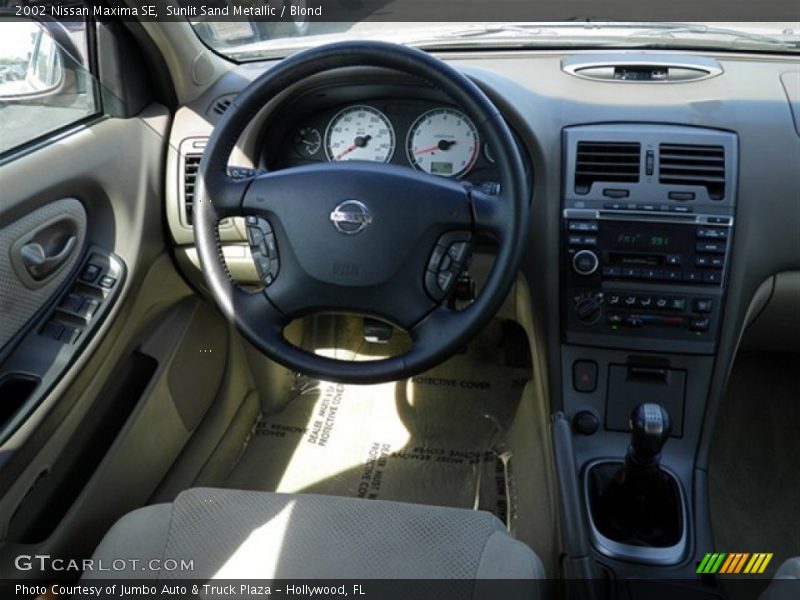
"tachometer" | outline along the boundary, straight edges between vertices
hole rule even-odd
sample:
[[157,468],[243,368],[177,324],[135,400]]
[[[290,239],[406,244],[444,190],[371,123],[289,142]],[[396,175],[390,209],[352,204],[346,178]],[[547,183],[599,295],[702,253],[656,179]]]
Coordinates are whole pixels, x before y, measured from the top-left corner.
[[407,152],[409,161],[414,167],[431,174],[453,177],[461,176],[473,166],[479,151],[479,140],[477,130],[471,120],[458,110],[447,108],[438,108],[426,112],[417,119],[409,131],[407,142]]
[[395,139],[394,130],[391,123],[383,113],[373,107],[362,105],[347,107],[335,115],[327,127],[325,138],[326,155],[330,161],[354,160],[363,160],[379,162],[388,162],[394,153],[395,145]]

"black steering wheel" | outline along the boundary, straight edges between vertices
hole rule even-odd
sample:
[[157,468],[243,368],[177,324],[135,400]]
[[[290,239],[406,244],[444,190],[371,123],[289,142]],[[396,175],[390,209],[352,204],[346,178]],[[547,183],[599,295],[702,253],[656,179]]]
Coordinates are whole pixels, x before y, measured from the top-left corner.
[[[406,378],[434,366],[463,347],[498,311],[516,276],[528,229],[528,190],[522,158],[509,128],[494,105],[475,84],[447,64],[419,50],[382,42],[343,42],[318,47],[289,56],[263,74],[238,95],[215,128],[200,163],[197,181],[194,234],[205,281],[220,309],[252,344],[278,363],[302,373],[343,383],[376,383]],[[231,151],[247,125],[272,97],[308,77],[330,70],[358,66],[386,68],[405,73],[439,89],[473,120],[482,138],[490,145],[500,172],[500,194],[489,195],[468,184],[395,165],[351,161],[318,164],[264,173],[244,180],[230,177],[227,167]],[[398,356],[372,361],[341,361],[306,352],[286,340],[282,331],[293,319],[318,312],[353,313],[381,318],[410,332],[412,348]],[[265,287],[258,293],[245,291],[232,281],[223,262],[217,230],[219,220],[233,216],[245,216],[257,266]],[[452,310],[443,303],[467,257],[474,234],[480,232],[492,235],[498,243],[495,265],[476,301],[463,311]]]

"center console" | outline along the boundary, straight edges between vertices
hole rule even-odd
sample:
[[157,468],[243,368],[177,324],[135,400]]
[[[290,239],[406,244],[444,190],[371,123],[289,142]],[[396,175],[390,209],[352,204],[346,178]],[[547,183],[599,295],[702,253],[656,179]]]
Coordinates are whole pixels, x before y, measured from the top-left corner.
[[661,350],[668,341],[670,351],[713,353],[721,318],[723,285],[728,267],[729,244],[733,228],[733,217],[676,213],[668,209],[685,207],[665,205],[658,210],[646,211],[636,204],[622,210],[618,203],[610,203],[608,209],[565,209],[563,213],[565,272],[564,276],[566,341],[643,350]]
[[[620,577],[641,575],[656,566],[688,577],[708,525],[695,519],[694,463],[722,324],[735,230],[737,139],[734,133],[690,127],[644,124],[607,124],[570,127],[563,131],[564,184],[561,211],[561,353],[563,410],[571,425],[571,443],[586,533],[598,564]],[[671,423],[661,436],[658,468],[633,467],[630,432],[643,406],[657,406]]]

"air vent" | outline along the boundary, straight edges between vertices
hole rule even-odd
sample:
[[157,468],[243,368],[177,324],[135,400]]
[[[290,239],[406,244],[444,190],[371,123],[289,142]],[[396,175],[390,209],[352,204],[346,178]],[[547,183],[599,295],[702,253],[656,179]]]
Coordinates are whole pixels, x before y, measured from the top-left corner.
[[584,142],[578,142],[577,147],[575,181],[575,192],[581,194],[587,194],[591,189],[593,183],[602,182],[635,183],[639,181],[640,167],[641,147],[639,143],[620,142]]
[[186,154],[184,157],[184,174],[183,178],[184,190],[184,201],[186,221],[187,225],[193,225],[193,210],[195,194],[195,186],[197,174],[202,155],[200,154]]
[[227,95],[218,98],[213,102],[207,110],[208,113],[212,113],[219,116],[223,115],[228,109],[231,105],[236,95]]
[[660,157],[659,168],[659,183],[667,185],[701,186],[706,188],[709,196],[713,200],[722,200],[725,196],[725,151],[723,146],[711,145],[661,144],[659,148]]
[[231,98],[227,98],[218,101],[214,103],[212,110],[216,113],[220,115],[224,114],[230,106],[232,102]]

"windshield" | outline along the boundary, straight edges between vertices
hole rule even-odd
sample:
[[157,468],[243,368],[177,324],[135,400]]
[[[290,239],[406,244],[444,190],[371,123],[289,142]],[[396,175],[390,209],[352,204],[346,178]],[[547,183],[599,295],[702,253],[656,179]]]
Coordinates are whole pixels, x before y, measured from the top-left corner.
[[[384,40],[435,50],[482,48],[597,48],[705,49],[729,51],[796,52],[800,49],[800,23],[784,22],[629,22],[607,21],[527,22],[397,22],[371,19],[367,14],[362,20],[345,22],[327,22],[300,15],[292,16],[288,8],[282,18],[267,19],[259,16],[239,20],[215,21],[213,16],[190,19],[195,31],[205,43],[218,52],[236,61],[260,60],[284,56],[296,50],[334,41],[361,39]],[[284,0],[297,5],[297,0]]]

